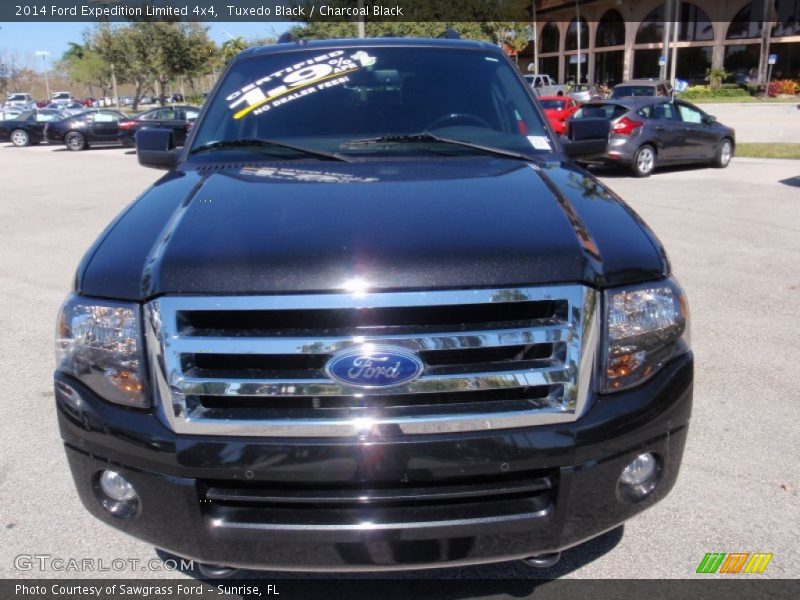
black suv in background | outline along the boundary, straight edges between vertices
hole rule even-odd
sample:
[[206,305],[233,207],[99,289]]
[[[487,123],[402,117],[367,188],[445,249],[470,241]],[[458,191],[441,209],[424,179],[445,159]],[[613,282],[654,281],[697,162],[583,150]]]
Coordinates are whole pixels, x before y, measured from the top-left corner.
[[523,558],[536,567],[553,564],[563,550],[605,532],[666,497],[678,475],[691,412],[693,367],[686,300],[655,235],[623,201],[569,158],[606,148],[608,120],[580,119],[563,142],[552,137],[532,92],[499,47],[457,40],[363,39],[281,44],[244,51],[229,65],[181,150],[169,129],[143,129],[136,135],[139,162],[170,170],[120,215],[86,254],[58,319],[56,389],[58,421],[75,484],[85,507],[97,518],[162,549],[203,562],[206,574],[223,575],[238,567],[303,570],[382,570],[462,565]]

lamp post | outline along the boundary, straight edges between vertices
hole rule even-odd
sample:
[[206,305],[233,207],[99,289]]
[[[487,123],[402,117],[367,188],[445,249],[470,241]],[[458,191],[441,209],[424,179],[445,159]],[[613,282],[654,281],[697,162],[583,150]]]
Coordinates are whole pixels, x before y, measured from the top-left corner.
[[41,50],[35,52],[36,56],[41,56],[43,61],[44,75],[48,103],[51,99],[51,94],[49,84],[48,76],[48,72],[46,60],[50,53],[49,51]]

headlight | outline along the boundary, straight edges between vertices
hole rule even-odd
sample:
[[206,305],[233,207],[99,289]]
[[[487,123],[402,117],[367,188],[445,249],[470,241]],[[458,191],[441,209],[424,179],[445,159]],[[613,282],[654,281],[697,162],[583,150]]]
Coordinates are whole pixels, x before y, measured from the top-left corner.
[[56,360],[58,369],[73,376],[85,384],[104,399],[115,403],[138,407],[148,407],[144,376],[143,347],[140,332],[140,307],[134,304],[101,300],[93,300],[71,295],[62,307],[58,319],[56,338]]
[[684,293],[674,280],[669,279],[659,282],[607,290],[605,294],[604,357],[601,392],[612,392],[632,387],[649,379],[662,365],[675,356],[688,351],[690,346],[688,305]]

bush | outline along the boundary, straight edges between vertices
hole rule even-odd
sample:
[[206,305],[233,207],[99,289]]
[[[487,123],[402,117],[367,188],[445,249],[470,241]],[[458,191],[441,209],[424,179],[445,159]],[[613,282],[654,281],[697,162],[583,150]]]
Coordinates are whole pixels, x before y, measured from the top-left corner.
[[709,86],[691,86],[680,96],[686,100],[700,99],[708,99],[726,97],[746,97],[750,95],[747,89],[734,85],[725,85],[716,90],[712,90]]
[[768,90],[768,96],[773,97],[780,95],[795,95],[800,93],[800,84],[792,80],[786,79],[784,80],[777,80],[770,82]]

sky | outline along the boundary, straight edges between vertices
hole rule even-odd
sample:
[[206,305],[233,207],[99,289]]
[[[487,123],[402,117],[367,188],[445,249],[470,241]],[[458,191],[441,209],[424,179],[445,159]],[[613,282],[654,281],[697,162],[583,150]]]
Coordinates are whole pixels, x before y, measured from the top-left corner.
[[[56,23],[13,23],[5,22],[0,24],[0,60],[6,61],[13,55],[21,65],[30,66],[38,70],[42,69],[42,58],[35,55],[37,51],[50,51],[50,56],[44,59],[52,62],[58,59],[66,49],[69,42],[82,43],[84,29],[92,27],[91,23],[74,23],[70,22]],[[210,37],[219,44],[232,37],[242,36],[246,39],[280,35],[293,24],[285,22],[221,22],[208,24]]]

